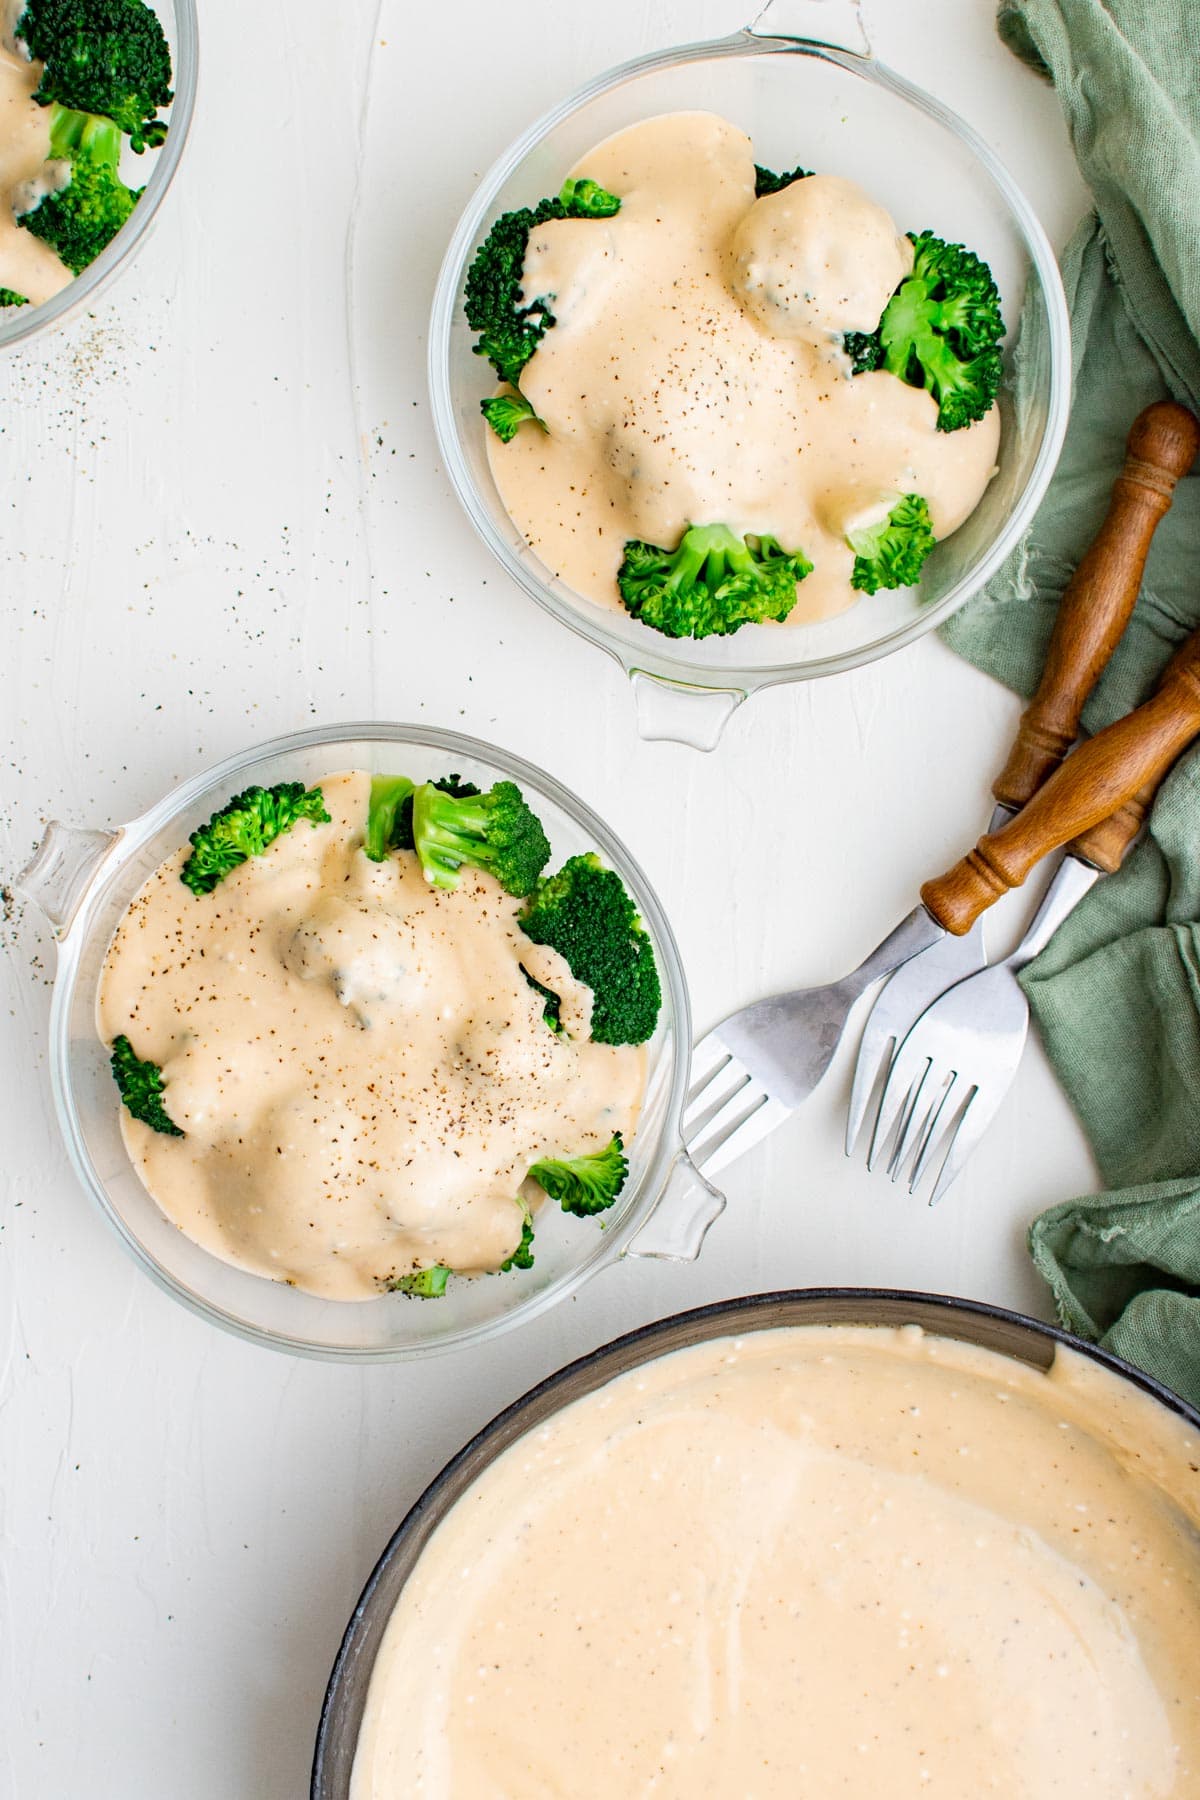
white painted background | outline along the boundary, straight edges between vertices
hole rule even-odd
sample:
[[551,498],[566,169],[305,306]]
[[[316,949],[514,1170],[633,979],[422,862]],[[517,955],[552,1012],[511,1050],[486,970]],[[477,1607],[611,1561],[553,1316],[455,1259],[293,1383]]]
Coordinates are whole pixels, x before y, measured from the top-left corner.
[[[742,709],[714,758],[635,739],[631,696],[616,665],[553,625],[493,568],[457,508],[434,453],[423,375],[427,305],[446,236],[481,171],[528,120],[595,71],[643,50],[736,27],[739,0],[461,1],[456,8],[206,3],[199,113],[182,171],[144,256],[90,320],[0,365],[0,881],[22,865],[48,816],[100,825],[136,814],[183,776],[261,737],[318,720],[375,715],[462,727],[544,763],[612,821],[650,873],[677,928],[700,1027],[772,988],[828,979],[858,959],[978,829],[1017,709],[1012,698],[931,641],[838,681],[769,693]],[[562,1362],[643,1321],[701,1301],[785,1284],[864,1283],[931,1287],[1045,1311],[1021,1242],[1031,1214],[1091,1182],[1087,1150],[1036,1049],[970,1173],[936,1215],[841,1157],[845,1057],[801,1116],[728,1176],[729,1205],[698,1266],[609,1269],[574,1301],[480,1356],[360,1370],[295,1362],[222,1336],[163,1297],[127,1260],[67,1173],[47,1092],[44,1045],[54,947],[19,906],[0,929],[0,1384],[0,1796],[32,1800],[299,1800],[322,1691],[346,1616],[384,1540],[431,1475],[492,1413]],[[868,15],[879,54],[969,116],[1016,174],[1060,245],[1084,205],[1054,101],[992,38],[992,0],[875,0]],[[758,823],[767,809],[789,832],[766,843]]]

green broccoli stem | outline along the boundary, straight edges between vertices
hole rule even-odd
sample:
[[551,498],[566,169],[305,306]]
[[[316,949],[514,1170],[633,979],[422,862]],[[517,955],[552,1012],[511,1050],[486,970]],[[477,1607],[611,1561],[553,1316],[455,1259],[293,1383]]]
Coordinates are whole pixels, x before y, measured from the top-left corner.
[[492,859],[487,840],[491,811],[484,796],[471,796],[461,799],[446,795],[428,783],[414,796],[414,835],[427,877],[434,886],[452,889],[459,885],[459,870],[465,862],[487,867]]
[[376,776],[372,778],[368,809],[368,817],[363,848],[368,858],[375,862],[385,861],[391,849],[397,844],[397,817],[414,792],[415,784],[405,776]]
[[105,166],[115,176],[118,170],[123,140],[121,131],[111,120],[54,104],[51,109],[49,160],[71,160],[79,150],[86,150],[91,160],[99,166]]
[[745,541],[722,524],[701,527],[692,526],[685,534],[668,577],[669,584],[676,587],[692,585],[701,575],[708,586],[714,587],[729,573],[753,578],[757,572],[757,565]]
[[386,1285],[389,1291],[403,1293],[420,1298],[439,1298],[445,1295],[451,1270],[444,1265],[436,1264],[392,1279]]

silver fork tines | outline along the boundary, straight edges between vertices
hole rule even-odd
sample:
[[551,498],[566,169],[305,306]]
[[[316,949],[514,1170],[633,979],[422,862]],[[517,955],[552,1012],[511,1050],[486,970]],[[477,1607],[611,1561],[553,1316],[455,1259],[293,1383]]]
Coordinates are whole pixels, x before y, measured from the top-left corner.
[[937,1173],[930,1204],[936,1204],[954,1182],[995,1116],[1015,1076],[1028,1032],[1028,1003],[1017,979],[1018,971],[1038,953],[1098,877],[1098,870],[1069,855],[1060,865],[1020,945],[1007,958],[958,982],[928,1006],[906,1035],[895,1056],[881,1097],[868,1163],[873,1169],[882,1163],[894,1181],[902,1178],[907,1165],[910,1194],[936,1169]]
[[872,983],[943,939],[945,932],[922,905],[913,909],[850,974],[824,986],[774,995],[738,1010],[705,1035],[693,1048],[693,1082],[682,1120],[682,1138],[693,1162],[709,1177],[728,1165],[780,1125],[809,1095],[829,1066],[856,1000]]
[[684,1141],[693,1159],[709,1176],[726,1166],[775,1129],[788,1112],[721,1043],[715,1032],[709,1034],[697,1047],[693,1060],[693,1081],[681,1125]]
[[[986,966],[985,922],[983,917],[961,937],[948,936],[923,955],[901,965],[882,987],[866,1020],[857,1056],[847,1116],[845,1151],[850,1157],[874,1099],[897,1051],[912,1025],[944,991]],[[868,1163],[872,1168],[897,1119],[887,1120],[888,1130],[882,1131],[877,1107]],[[1013,816],[1013,810],[1002,802],[993,809],[988,829],[994,832]]]

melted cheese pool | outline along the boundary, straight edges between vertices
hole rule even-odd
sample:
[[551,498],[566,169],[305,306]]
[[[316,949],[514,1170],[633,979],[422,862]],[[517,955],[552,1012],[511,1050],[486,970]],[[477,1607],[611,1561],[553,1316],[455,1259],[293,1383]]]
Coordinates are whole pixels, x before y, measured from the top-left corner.
[[1163,1408],[1080,1355],[1059,1351],[1051,1374],[914,1328],[772,1329],[673,1353],[613,1381],[518,1440],[463,1495],[431,1537],[390,1621],[375,1668],[354,1769],[351,1800],[796,1800],[959,1800],[984,1793],[1012,1800],[1180,1800],[1200,1794],[1200,1441]]

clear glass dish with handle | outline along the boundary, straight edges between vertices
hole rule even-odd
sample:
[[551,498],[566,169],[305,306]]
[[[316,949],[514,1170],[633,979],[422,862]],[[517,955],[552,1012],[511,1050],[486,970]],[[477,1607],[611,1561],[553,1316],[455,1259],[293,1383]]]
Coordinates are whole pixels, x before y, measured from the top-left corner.
[[1194,1431],[1200,1432],[1200,1413],[1154,1379],[1099,1348],[1025,1315],[984,1303],[933,1294],[865,1288],[831,1288],[765,1293],[724,1301],[662,1319],[628,1333],[550,1376],[497,1416],[448,1463],[424,1491],[384,1549],[352,1613],[330,1677],[316,1740],[309,1800],[349,1800],[354,1759],[376,1657],[391,1615],[429,1540],[458,1501],[514,1442],[546,1425],[556,1414],[617,1378],[663,1356],[717,1339],[742,1338],[759,1331],[820,1326],[917,1327],[931,1336],[957,1340],[1048,1371],[1060,1346],[1092,1360]]
[[[248,1339],[299,1354],[362,1361],[410,1357],[481,1341],[541,1312],[626,1253],[692,1260],[724,1201],[694,1170],[680,1146],[680,1117],[687,1087],[691,1034],[688,997],[677,946],[658,900],[639,867],[602,820],[550,776],[510,754],[457,733],[389,723],[333,725],[272,740],[191,779],[131,823],[112,830],[80,830],[53,823],[17,886],[40,906],[58,934],[58,957],[50,1019],[50,1071],[57,1114],[70,1158],[81,1182],[134,1258],[165,1290],[203,1317]],[[126,908],[153,870],[233,794],[249,784],[316,779],[351,767],[431,779],[453,771],[485,788],[500,778],[516,781],[548,830],[555,868],[569,855],[592,849],[623,878],[654,944],[664,993],[659,1027],[647,1047],[647,1084],[639,1128],[629,1148],[630,1174],[614,1207],[601,1221],[568,1218],[549,1205],[539,1217],[535,1268],[453,1283],[436,1302],[395,1293],[362,1303],[323,1299],[236,1268],[203,1250],[166,1217],[142,1184],[125,1150],[108,1052],[96,1031],[96,1001],[101,969],[112,935]]]
[[[160,19],[171,50],[174,99],[164,113],[170,125],[163,145],[137,156],[127,150],[122,160],[121,175],[132,186],[144,184],[145,190],[132,213],[108,247],[59,293],[44,303],[0,310],[0,351],[27,341],[81,316],[131,262],[153,229],[160,207],[175,176],[189,134],[195,106],[198,64],[198,26],[195,0],[147,0]],[[19,4],[11,17],[16,18],[23,9]]]
[[[431,319],[429,373],[435,430],[452,483],[477,532],[511,577],[554,618],[616,658],[634,682],[641,733],[712,749],[735,706],[761,687],[838,673],[889,654],[944,622],[997,570],[1034,514],[1058,458],[1069,409],[1069,324],[1053,250],[1028,202],[992,151],[964,120],[873,57],[853,0],[774,0],[751,25],[722,39],[657,52],[602,74],[532,125],[485,175],[455,230],[439,275]],[[557,191],[566,172],[592,145],[643,118],[689,108],[726,115],[752,138],[757,158],[771,168],[806,167],[851,178],[888,209],[901,229],[926,229],[968,245],[989,261],[1001,290],[1010,342],[1024,298],[1043,318],[1048,353],[1039,366],[1023,368],[1020,416],[1003,390],[999,469],[971,518],[929,556],[919,589],[883,590],[819,624],[746,626],[729,638],[671,641],[623,612],[577,595],[541,562],[508,515],[489,468],[480,400],[495,389],[490,369],[474,351],[462,304],[465,276],[476,248],[496,215]]]

